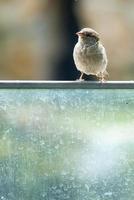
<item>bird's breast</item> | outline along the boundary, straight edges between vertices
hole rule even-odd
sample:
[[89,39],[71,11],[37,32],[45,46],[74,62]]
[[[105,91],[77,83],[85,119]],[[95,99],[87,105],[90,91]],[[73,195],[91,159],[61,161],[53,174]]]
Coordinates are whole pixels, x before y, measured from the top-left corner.
[[78,54],[77,52],[79,62],[83,65],[94,65],[98,63],[99,64],[100,62],[100,60],[101,62],[103,58],[103,54],[102,53],[95,50],[90,50],[90,48],[86,47],[84,48],[82,48],[78,50]]
[[87,74],[91,73],[92,74],[96,74],[104,68],[105,68],[106,64],[105,58],[104,57],[103,46],[100,48],[91,48],[87,46],[81,46],[78,44],[77,44],[74,50],[74,58],[76,66],[80,71],[82,71]]

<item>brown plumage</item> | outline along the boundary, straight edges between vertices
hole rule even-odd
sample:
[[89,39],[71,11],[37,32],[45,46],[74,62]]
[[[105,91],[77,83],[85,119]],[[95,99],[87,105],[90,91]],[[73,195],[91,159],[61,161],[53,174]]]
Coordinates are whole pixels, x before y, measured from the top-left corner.
[[78,41],[74,48],[73,56],[76,67],[81,73],[80,79],[82,79],[82,77],[84,73],[88,75],[90,74],[95,75],[99,77],[101,77],[102,81],[104,78],[104,76],[107,72],[106,73],[107,61],[108,63],[107,58],[106,52],[104,47],[101,43],[99,34],[97,32],[90,28],[85,28],[75,34],[79,35],[78,36]]

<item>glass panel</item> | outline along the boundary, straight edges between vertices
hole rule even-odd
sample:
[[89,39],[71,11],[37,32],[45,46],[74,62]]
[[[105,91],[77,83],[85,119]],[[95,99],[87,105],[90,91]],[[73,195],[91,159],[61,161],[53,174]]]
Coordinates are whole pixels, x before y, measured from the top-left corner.
[[23,90],[11,89],[1,89],[0,94],[0,199],[3,200],[88,200],[134,200],[134,95],[133,90],[104,89],[100,90],[95,89],[73,90],[69,89],[63,90],[27,89]]

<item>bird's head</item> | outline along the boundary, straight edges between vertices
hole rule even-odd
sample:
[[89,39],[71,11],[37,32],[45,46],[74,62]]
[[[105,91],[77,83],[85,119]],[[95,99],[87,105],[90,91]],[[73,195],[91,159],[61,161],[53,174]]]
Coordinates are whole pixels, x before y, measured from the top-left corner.
[[79,41],[92,46],[93,45],[95,44],[99,41],[100,37],[99,39],[99,34],[94,30],[90,28],[83,28],[82,30],[76,33],[78,35],[79,39]]

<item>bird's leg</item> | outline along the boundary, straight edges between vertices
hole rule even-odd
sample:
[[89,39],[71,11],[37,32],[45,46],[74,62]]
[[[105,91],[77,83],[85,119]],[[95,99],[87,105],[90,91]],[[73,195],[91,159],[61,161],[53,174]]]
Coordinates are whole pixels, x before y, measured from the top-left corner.
[[99,77],[102,84],[103,83],[107,80],[105,78],[107,77],[108,79],[109,75],[108,72],[105,70],[103,73],[101,72]]
[[101,72],[99,76],[99,79],[101,83],[104,83],[105,82],[105,78],[103,73]]
[[109,77],[109,73],[105,70],[103,73],[104,77],[110,78]]
[[84,80],[82,78],[84,74],[82,71],[81,74],[79,78],[79,80]]

